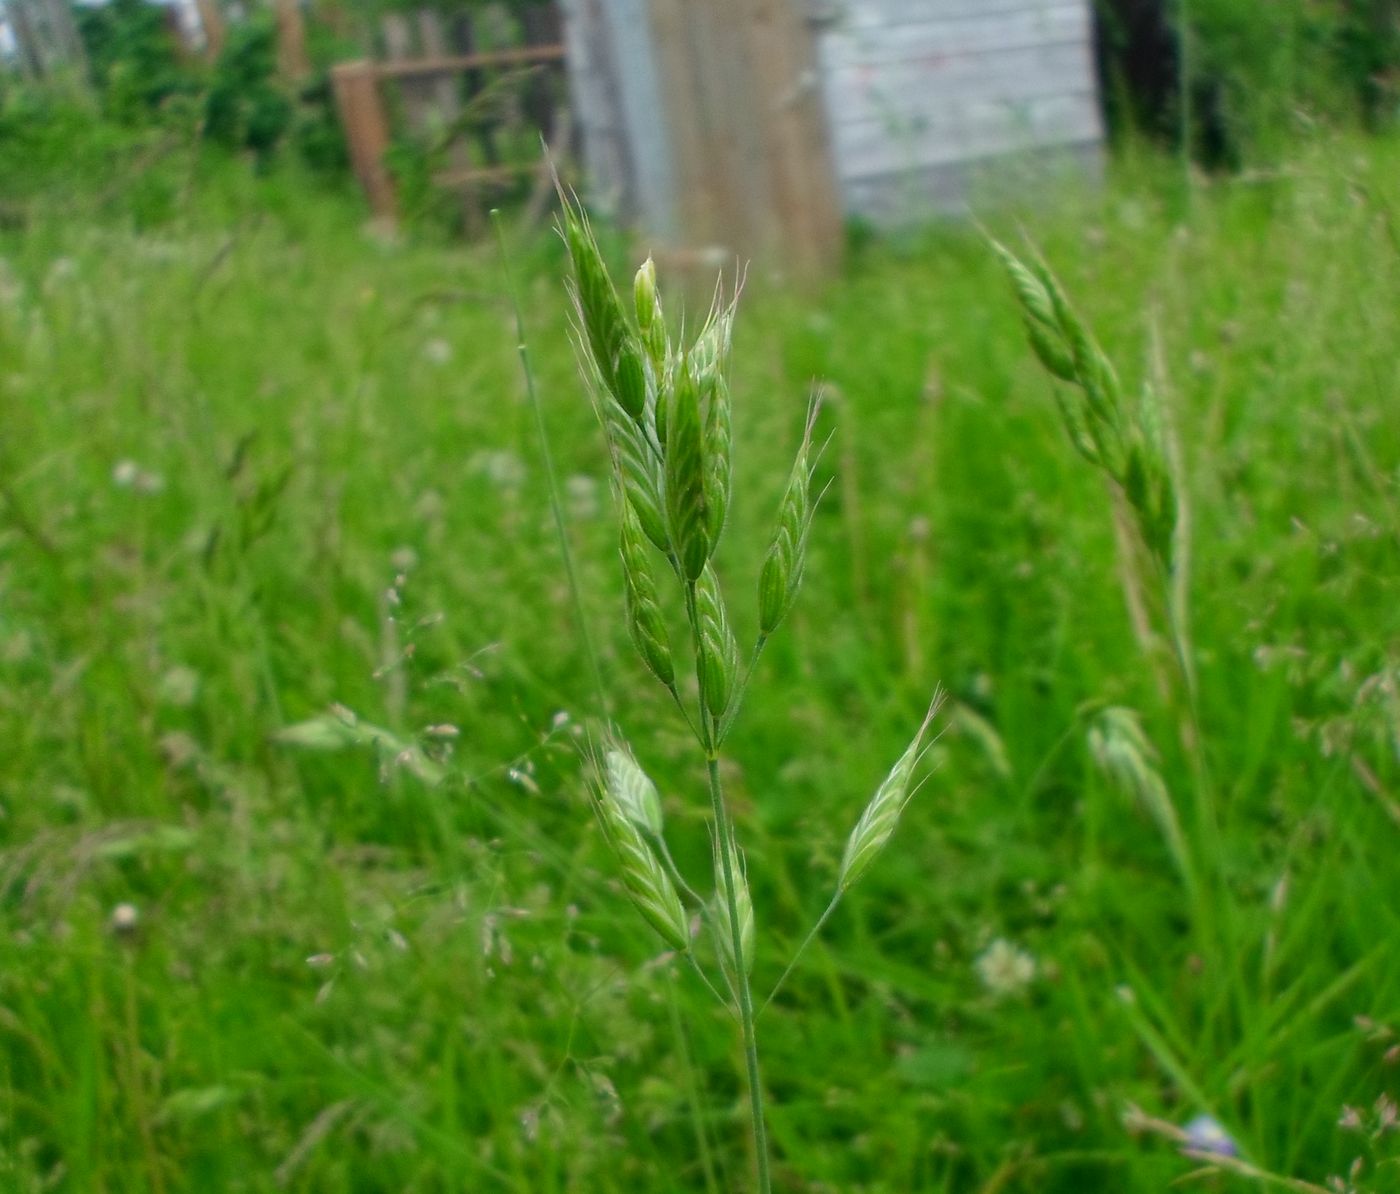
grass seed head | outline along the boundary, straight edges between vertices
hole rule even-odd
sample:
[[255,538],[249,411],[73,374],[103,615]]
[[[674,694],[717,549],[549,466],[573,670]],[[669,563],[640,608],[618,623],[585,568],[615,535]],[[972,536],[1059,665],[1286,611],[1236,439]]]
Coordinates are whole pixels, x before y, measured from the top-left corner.
[[624,498],[621,502],[621,549],[628,628],[634,644],[646,665],[667,688],[675,691],[675,673],[668,632],[660,604],[655,580],[639,520],[630,502]]
[[935,698],[913,739],[868,803],[849,838],[843,856],[838,882],[839,891],[848,891],[862,876],[893,835],[903,810],[912,793],[914,775],[926,734],[942,703],[940,693]]
[[682,952],[688,950],[690,944],[687,920],[679,897],[671,880],[627,808],[613,793],[609,783],[605,782],[597,787],[595,805],[604,834],[618,864],[625,890],[639,912],[670,948]]
[[636,826],[652,836],[660,836],[663,829],[663,817],[659,795],[655,785],[625,746],[620,743],[606,750],[604,758],[604,779],[609,798]]
[[709,539],[712,546],[718,544],[725,524],[731,495],[732,414],[729,386],[723,374],[717,372],[702,376],[705,462],[705,487]]
[[625,312],[594,238],[583,215],[571,206],[566,206],[564,214],[564,236],[573,267],[573,290],[579,322],[584,331],[586,342],[600,378],[628,415],[635,419],[641,416],[645,392],[644,387],[639,389],[640,345],[627,323]]
[[711,553],[710,525],[705,476],[705,446],[696,380],[687,363],[683,362],[666,394],[664,461],[665,500],[669,538],[684,577],[688,581],[698,580]]
[[643,342],[655,366],[660,369],[665,360],[668,346],[664,318],[656,283],[656,271],[653,259],[649,256],[635,274],[633,293],[636,318]]
[[759,592],[759,610],[760,632],[764,637],[770,636],[787,616],[795,600],[805,569],[806,544],[813,508],[811,491],[813,464],[810,438],[812,423],[810,419],[789,478],[789,482],[779,509],[778,524],[760,573]]
[[[753,905],[747,880],[745,863],[742,853],[731,838],[728,842],[728,867],[734,882],[734,905],[737,912],[742,971],[746,975],[752,972],[755,949],[755,922]],[[733,919],[731,919],[724,859],[717,833],[711,835],[716,889],[712,923],[721,964],[731,977],[737,977],[739,971],[735,964]]]
[[737,641],[730,626],[724,601],[714,569],[707,564],[695,586],[697,622],[696,641],[702,699],[713,718],[721,717],[727,709],[735,687],[739,665],[739,653]]
[[1157,755],[1143,728],[1136,712],[1125,707],[1109,706],[1099,712],[1089,727],[1087,740],[1091,755],[1101,772],[1116,786],[1136,799],[1158,828],[1171,855],[1184,876],[1190,876],[1191,867],[1184,836],[1168,789],[1156,766]]

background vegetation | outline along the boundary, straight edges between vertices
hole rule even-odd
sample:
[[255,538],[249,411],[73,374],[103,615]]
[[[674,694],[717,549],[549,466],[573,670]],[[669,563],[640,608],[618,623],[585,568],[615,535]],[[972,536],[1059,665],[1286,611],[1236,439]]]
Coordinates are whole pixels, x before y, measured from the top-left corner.
[[[597,711],[554,535],[498,257],[488,248],[366,234],[357,197],[294,154],[202,143],[212,91],[175,88],[140,122],[8,89],[0,119],[0,1188],[22,1191],[733,1190],[746,1180],[744,1099],[733,1027],[627,909],[583,796],[573,728]],[[952,698],[934,775],[866,884],[854,892],[762,1021],[778,1189],[798,1191],[1158,1191],[1196,1166],[1128,1109],[1177,1125],[1209,1113],[1255,1165],[1323,1185],[1332,1174],[1371,1192],[1395,1189],[1397,1134],[1380,1122],[1400,1083],[1400,873],[1393,864],[1400,827],[1400,432],[1394,417],[1400,325],[1400,144],[1321,127],[1294,137],[1271,171],[1193,179],[1138,146],[1123,150],[1101,191],[986,217],[1009,240],[1019,220],[1041,244],[1130,384],[1156,375],[1181,433],[1193,516],[1193,617],[1206,757],[1218,800],[1217,832],[1192,814],[1193,768],[1125,613],[1104,487],[1070,449],[997,261],[972,230],[950,226],[854,253],[842,277],[799,297],[750,277],[733,359],[740,495],[719,566],[736,594],[753,584],[814,378],[826,382],[829,491],[816,519],[802,601],[766,656],[726,776],[747,845],[762,940],[754,981],[762,991],[828,895],[848,828],[941,680]],[[662,791],[682,867],[708,866],[703,783],[683,734],[626,642],[604,453],[567,344],[562,248],[545,235],[511,240],[592,634],[621,720]],[[1106,702],[1137,710],[1192,844],[1218,858],[1221,883],[1189,902],[1156,821],[1094,766],[1088,726]]]

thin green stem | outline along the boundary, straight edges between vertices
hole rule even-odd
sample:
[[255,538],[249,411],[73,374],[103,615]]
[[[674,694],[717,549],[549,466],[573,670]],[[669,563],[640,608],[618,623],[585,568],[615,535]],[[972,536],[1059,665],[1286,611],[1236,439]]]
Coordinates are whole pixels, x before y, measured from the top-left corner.
[[675,991],[669,988],[667,1002],[673,1032],[680,1056],[685,1080],[685,1089],[707,1194],[718,1194],[719,1187],[717,1182],[701,1105],[699,1085],[689,1043],[678,1007]]
[[836,909],[844,893],[839,888],[827,907],[813,926],[792,957],[784,971],[775,984],[757,1013],[760,1018],[781,989],[801,958],[820,932]]
[[648,835],[653,845],[658,848],[664,865],[673,881],[684,896],[699,908],[704,908],[704,900],[688,883],[674,860],[663,834],[657,833]]
[[760,633],[739,685],[721,719],[716,732],[716,746],[725,740],[741,706],[764,648],[769,637]]
[[599,712],[606,720],[609,707],[598,659],[584,614],[580,588],[564,521],[557,477],[542,408],[537,392],[526,339],[522,311],[510,266],[499,210],[493,208],[491,215],[502,264],[502,269],[515,320],[518,354],[525,380],[528,400],[535,420],[541,455],[545,466],[551,510],[569,587],[576,625],[595,687]]
[[694,972],[705,987],[720,1005],[733,1014],[730,1004],[714,985],[699,964],[692,951],[687,951],[684,956]]
[[712,750],[707,752],[707,768],[712,805],[720,842],[719,850],[731,937],[732,955],[735,960],[735,985],[737,990],[750,1096],[750,1104],[759,1194],[771,1194],[771,1181],[755,1026],[756,1022],[748,973],[743,963],[743,953],[733,865],[732,830],[724,800],[717,757]]

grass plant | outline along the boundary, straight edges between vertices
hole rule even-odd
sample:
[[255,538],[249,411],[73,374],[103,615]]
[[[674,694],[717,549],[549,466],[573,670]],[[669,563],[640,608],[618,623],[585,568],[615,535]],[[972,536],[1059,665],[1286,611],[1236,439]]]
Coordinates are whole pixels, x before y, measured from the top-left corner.
[[[173,152],[133,185],[160,205],[127,203],[114,167],[96,199],[30,205],[0,233],[0,1190],[144,1194],[148,1191],[728,1191],[753,1185],[748,1069],[718,941],[745,935],[739,896],[719,935],[708,766],[655,663],[664,632],[675,688],[696,724],[717,722],[701,698],[683,582],[613,491],[616,458],[580,390],[559,281],[571,263],[555,237],[517,243],[511,261],[582,611],[619,740],[593,735],[610,786],[687,913],[688,948],[723,1001],[632,906],[606,823],[581,808],[578,754],[600,705],[563,559],[497,252],[378,237],[347,198]],[[1111,488],[1070,446],[1045,376],[984,236],[952,225],[862,249],[826,289],[798,297],[750,276],[730,352],[733,493],[715,563],[729,629],[749,649],[763,628],[762,581],[817,378],[825,394],[812,454],[803,580],[724,735],[716,767],[754,917],[752,986],[773,1189],[873,1194],[1156,1194],[1209,1164],[1202,1187],[1393,1190],[1400,997],[1397,712],[1400,708],[1400,433],[1394,420],[1400,316],[1393,212],[1400,146],[1380,138],[1307,144],[1268,177],[1203,181],[1185,213],[1171,163],[1114,163],[1102,192],[983,218],[1003,245],[1023,226],[1119,378],[1125,419],[1148,378],[1183,449],[1173,483],[1189,518],[1189,649],[1202,734],[1188,737],[1167,622],[1147,603],[1150,649],[1127,601]],[[761,1004],[836,891],[863,796],[904,752],[936,675],[948,692],[929,785],[759,1016]],[[1199,893],[1190,897],[1151,772],[1169,795]],[[1236,1144],[1238,1157],[1192,1158],[1205,1116]],[[619,566],[619,538],[638,533],[654,587]],[[1205,836],[1194,797],[1203,760],[1217,826]],[[625,252],[596,229],[614,277]]]

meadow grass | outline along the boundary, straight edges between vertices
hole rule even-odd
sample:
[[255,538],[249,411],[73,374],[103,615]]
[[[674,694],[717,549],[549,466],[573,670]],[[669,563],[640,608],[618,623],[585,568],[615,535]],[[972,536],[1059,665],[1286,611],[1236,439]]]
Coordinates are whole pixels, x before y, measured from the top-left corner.
[[[350,201],[224,170],[187,169],[144,231],[105,195],[0,236],[0,1188],[18,1190],[733,1190],[750,1174],[741,1055],[731,1019],[628,908],[589,804],[574,729],[599,708],[560,555],[496,251],[367,237]],[[1360,1189],[1393,1189],[1394,1132],[1373,1141],[1337,1121],[1400,1086],[1399,868],[1400,433],[1394,418],[1400,314],[1394,141],[1304,146],[1277,175],[1205,183],[1186,209],[1168,170],[1120,165],[1101,193],[986,219],[999,240],[1028,230],[1132,391],[1152,373],[1179,432],[1191,515],[1191,638],[1214,825],[1193,804],[1198,763],[1126,613],[1110,501],[1068,441],[998,260],[976,230],[951,225],[861,250],[821,292],[792,296],[751,273],[732,352],[736,492],[721,558],[731,588],[756,584],[814,380],[826,383],[823,457],[802,598],[769,648],[726,749],[724,780],[768,939],[795,946],[831,896],[848,830],[918,721],[935,678],[950,694],[935,774],[884,853],[761,1018],[775,1190],[1156,1191],[1197,1164],[1141,1125],[1213,1115],[1259,1168],[1322,1183],[1366,1154]],[[659,788],[678,865],[703,875],[710,848],[688,731],[627,640],[606,454],[568,342],[564,247],[545,235],[511,246],[584,609],[618,724],[646,728],[642,761]],[[1107,709],[1129,710],[1187,842],[1102,762]],[[755,990],[778,979],[786,951],[759,952]],[[1182,881],[1184,853],[1211,866],[1193,895]]]

